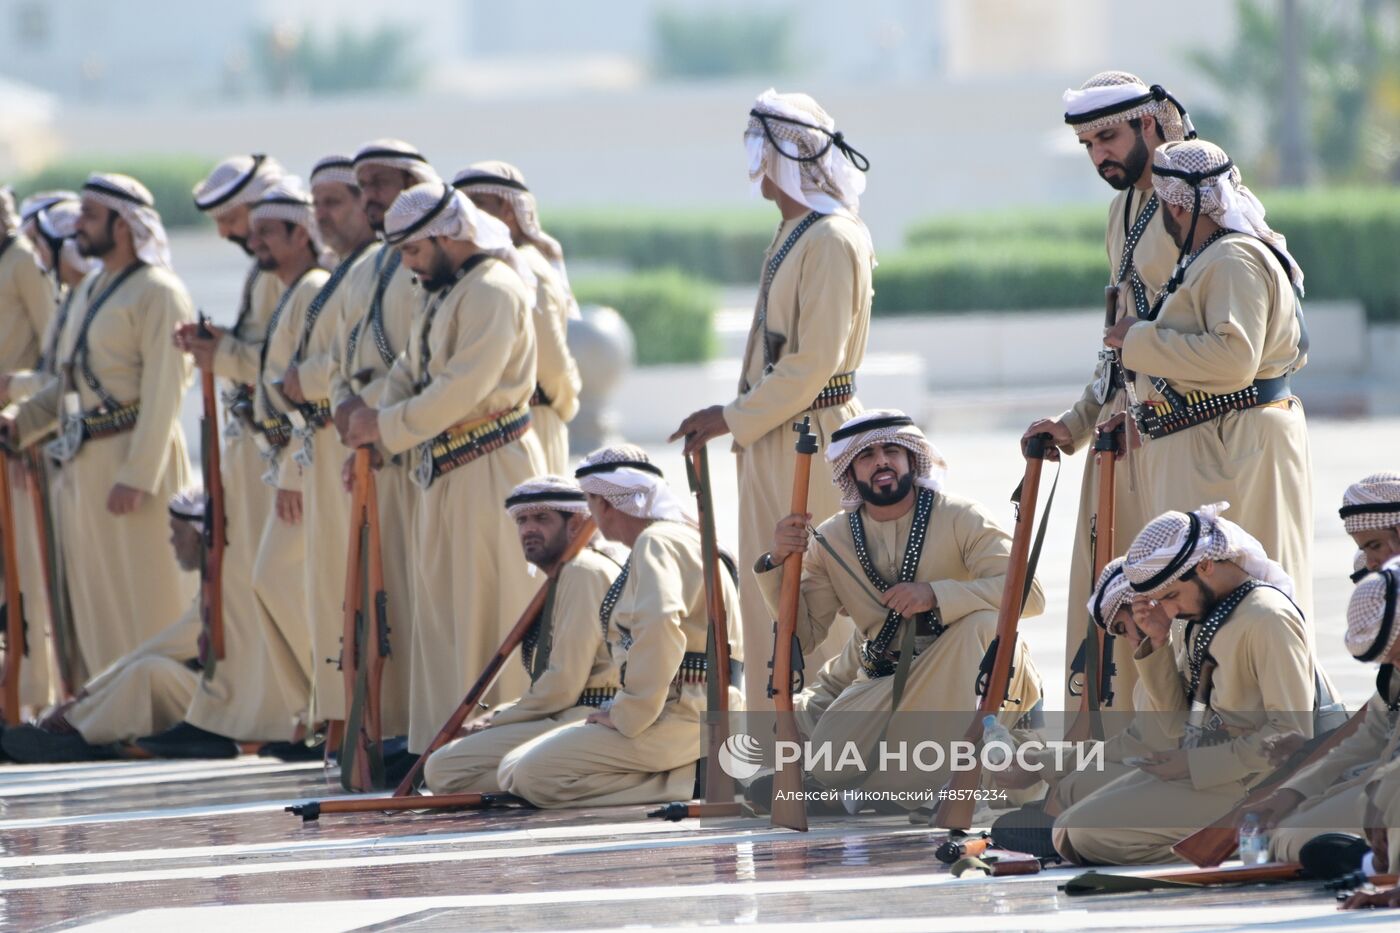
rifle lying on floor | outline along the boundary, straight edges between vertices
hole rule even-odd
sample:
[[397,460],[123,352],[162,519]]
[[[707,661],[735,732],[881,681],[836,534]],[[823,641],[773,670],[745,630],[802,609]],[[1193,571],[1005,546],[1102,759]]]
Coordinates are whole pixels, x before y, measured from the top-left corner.
[[1349,718],[1347,722],[1331,732],[1314,738],[1302,746],[1230,811],[1211,824],[1193,833],[1171,848],[1174,853],[1201,868],[1216,866],[1231,856],[1237,847],[1239,822],[1245,814],[1254,808],[1293,775],[1319,761],[1358,729],[1366,712],[1364,707]]
[[[1074,674],[1082,675],[1079,710],[1065,737],[1070,742],[1081,742],[1091,739],[1102,741],[1104,737],[1101,707],[1112,703],[1112,679],[1115,672],[1112,662],[1113,635],[1107,633],[1094,622],[1091,613],[1088,617],[1085,638],[1071,667],[1070,693],[1075,693]],[[1093,580],[1096,584],[1104,568],[1115,556],[1115,469],[1117,456],[1122,447],[1124,427],[1100,432],[1095,437],[1094,453],[1097,470],[1098,498],[1091,526],[1093,545]]]
[[584,522],[518,620],[467,693],[460,705],[440,730],[396,789],[393,796],[402,797],[410,795],[430,755],[457,737],[458,732],[471,714],[479,709],[479,705],[511,655],[524,639],[532,627],[540,620],[561,570],[581,553],[596,532],[596,525],[590,517]]
[[329,813],[367,813],[418,810],[478,810],[508,808],[533,809],[528,802],[511,794],[497,793],[462,793],[458,794],[427,796],[351,798],[316,801],[286,807],[285,811],[302,818],[303,823],[317,821],[321,815]]
[[340,750],[340,783],[345,790],[364,792],[384,786],[381,717],[381,689],[385,660],[390,653],[387,599],[384,583],[376,486],[370,464],[371,448],[363,447],[355,451],[352,467],[351,523],[348,552],[341,657],[347,715]]
[[20,684],[22,659],[28,653],[27,630],[23,601],[11,489],[11,470],[14,455],[5,450],[0,456],[0,551],[3,557],[5,605],[3,609],[5,619],[4,660],[0,675],[0,704],[5,726],[20,725]]
[[[993,662],[980,699],[978,711],[964,737],[979,748],[983,738],[983,717],[1000,713],[1006,699],[1016,646],[1019,621],[1034,582],[1034,574],[1054,497],[1054,485],[1048,497],[1046,510],[1032,549],[1032,539],[1042,466],[1051,441],[1049,434],[1036,434],[1027,439],[1025,450],[1026,463],[1024,477],[1012,500],[1017,502],[1016,519],[994,640],[989,649]],[[975,805],[973,798],[981,779],[981,757],[977,756],[972,767],[953,772],[946,786],[947,793],[930,820],[930,825],[953,830],[965,830],[970,827]]]
[[[200,645],[200,658],[203,678],[208,682],[214,675],[217,663],[225,658],[222,592],[222,571],[226,542],[225,499],[221,468],[217,399],[214,374],[212,368],[200,370],[203,413],[201,420],[201,469],[206,501],[203,531],[205,544],[200,563],[202,639]],[[200,312],[198,325],[200,338],[212,338],[207,318]]]
[[[1354,878],[1330,880],[1308,875],[1299,862],[1276,862],[1259,865],[1247,865],[1201,870],[1181,870],[1144,875],[1110,874],[1090,870],[1071,879],[1058,889],[1071,896],[1142,892],[1146,891],[1292,882],[1302,880],[1326,881],[1335,888],[1339,882],[1353,882]],[[1367,880],[1379,888],[1396,884],[1397,875],[1372,875]]]

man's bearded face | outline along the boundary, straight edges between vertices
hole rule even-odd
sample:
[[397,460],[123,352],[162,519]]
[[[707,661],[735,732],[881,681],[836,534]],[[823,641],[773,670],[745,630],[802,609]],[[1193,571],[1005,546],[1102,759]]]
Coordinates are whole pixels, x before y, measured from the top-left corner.
[[857,490],[863,501],[876,506],[895,505],[909,495],[913,487],[914,478],[908,450],[901,445],[887,442],[873,445],[857,454],[850,467]]
[[1151,157],[1141,126],[1135,128],[1126,123],[1111,125],[1095,131],[1081,133],[1079,137],[1101,177],[1116,190],[1125,190],[1136,184],[1146,169]]

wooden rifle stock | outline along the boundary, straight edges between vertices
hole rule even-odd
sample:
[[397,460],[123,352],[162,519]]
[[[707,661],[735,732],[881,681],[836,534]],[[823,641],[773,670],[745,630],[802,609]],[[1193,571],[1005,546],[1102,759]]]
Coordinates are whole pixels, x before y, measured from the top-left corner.
[[1126,893],[1168,889],[1289,882],[1305,878],[1302,864],[1295,862],[1277,862],[1258,865],[1244,865],[1228,868],[1198,871],[1186,870],[1140,875],[1114,875],[1090,871],[1074,877],[1059,888],[1068,895]]
[[[800,599],[803,554],[798,550],[784,560],[770,682],[768,690],[774,702],[776,716],[775,734],[777,741],[800,744],[793,703],[793,658],[796,622]],[[804,832],[809,828],[805,804],[802,799],[803,775],[800,761],[778,766],[773,781],[773,799],[770,805],[770,824]],[[789,514],[805,514],[807,510],[812,455],[817,452],[817,441],[810,428],[810,417],[804,417],[802,423],[792,426],[797,435],[795,473]]]
[[0,504],[0,545],[3,549],[3,559],[6,627],[3,675],[0,679],[0,703],[3,707],[3,719],[6,726],[20,725],[20,683],[22,659],[26,651],[26,629],[14,519],[11,479],[12,455],[6,450],[0,457]]
[[1238,838],[1238,825],[1244,814],[1253,809],[1290,777],[1322,759],[1360,727],[1366,711],[1364,707],[1351,716],[1347,722],[1325,736],[1314,740],[1296,752],[1229,812],[1211,824],[1193,833],[1171,848],[1174,853],[1201,868],[1217,866],[1236,850]]
[[[1093,581],[1097,583],[1104,567],[1116,557],[1115,538],[1115,469],[1117,455],[1122,448],[1123,428],[1097,432],[1094,448],[1097,473],[1098,496],[1093,521],[1094,544]],[[1099,709],[1104,702],[1105,686],[1111,682],[1112,672],[1104,669],[1107,636],[1090,615],[1087,621],[1084,649],[1086,661],[1079,711],[1066,736],[1067,741],[1081,742],[1092,738],[1100,741],[1105,737]],[[1092,648],[1089,639],[1095,639]]]
[[383,780],[380,690],[385,655],[388,651],[387,597],[384,588],[376,487],[370,464],[371,448],[365,447],[356,450],[352,464],[351,529],[349,540],[341,654],[347,716],[340,744],[341,784],[345,789],[363,791],[379,786]]
[[708,671],[707,683],[710,695],[707,699],[708,749],[705,765],[705,801],[712,803],[733,802],[735,795],[735,781],[719,765],[719,751],[729,734],[729,674],[730,656],[727,611],[724,601],[717,534],[708,466],[707,449],[703,446],[692,455],[688,464],[688,474],[697,505],[702,543],[702,556],[705,578],[705,598],[715,669]]
[[53,535],[52,520],[49,502],[49,481],[42,451],[32,448],[27,459],[29,487],[41,562],[57,671],[63,700],[73,700],[81,684],[75,673],[76,651],[66,598],[66,590],[61,578],[60,556]]
[[477,708],[482,698],[490,688],[507,660],[542,614],[550,589],[562,568],[575,559],[587,545],[596,531],[596,524],[589,517],[583,524],[520,617],[459,705],[394,791],[393,797],[404,797],[413,793],[414,786],[430,755],[453,739],[467,719]]
[[[986,689],[979,703],[978,711],[965,735],[967,741],[980,745],[983,734],[983,716],[999,714],[1006,697],[1016,645],[1019,620],[1023,610],[1040,477],[1046,451],[1052,443],[1048,433],[1030,436],[1026,443],[1026,463],[996,630],[997,647]],[[930,824],[947,829],[965,830],[970,827],[974,806],[974,792],[980,785],[981,769],[979,756],[970,768],[953,772],[947,785],[950,792],[938,807]]]
[[[201,389],[203,410],[201,430],[201,468],[206,496],[204,531],[205,547],[201,562],[201,618],[204,636],[201,648],[201,660],[205,679],[212,677],[218,661],[225,659],[222,592],[222,570],[226,541],[226,519],[224,489],[222,478],[218,418],[218,401],[212,369],[201,369]],[[206,317],[201,313],[199,317],[199,336],[206,338],[212,337]]]

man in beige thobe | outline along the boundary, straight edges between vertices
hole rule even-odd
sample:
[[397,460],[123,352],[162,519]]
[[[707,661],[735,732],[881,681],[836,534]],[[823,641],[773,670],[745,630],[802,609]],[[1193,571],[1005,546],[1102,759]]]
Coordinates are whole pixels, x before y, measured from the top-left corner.
[[67,580],[80,653],[88,670],[100,670],[131,650],[184,609],[197,582],[180,569],[166,547],[165,503],[188,479],[189,465],[177,411],[190,379],[189,367],[170,342],[170,332],[193,316],[188,292],[171,270],[166,235],[148,189],[125,175],[93,174],[84,185],[76,238],[82,253],[102,259],[103,268],[83,281],[58,346],[59,374],[0,421],[0,433],[26,447],[59,425],[58,437],[47,449],[64,462],[60,519],[64,563],[74,569]]
[[[291,360],[283,377],[282,394],[294,404],[293,459],[302,469],[305,536],[305,606],[315,670],[313,703],[317,719],[343,720],[346,715],[345,685],[333,667],[340,658],[350,525],[350,499],[343,486],[341,473],[346,453],[331,422],[330,389],[331,349],[346,302],[356,298],[352,283],[374,251],[375,236],[362,205],[351,158],[330,155],[318,162],[310,178],[319,232],[340,260],[305,314],[293,346]],[[398,701],[380,704],[383,735],[396,736],[406,731],[406,706]],[[391,640],[402,640],[408,629],[398,626],[401,608],[397,594],[389,603]],[[391,648],[384,679],[392,684],[406,661]],[[402,561],[402,555],[384,554],[385,561]],[[402,691],[389,690],[387,699],[398,700]]]
[[[805,551],[796,630],[804,654],[822,641],[839,612],[850,616],[861,635],[860,674],[826,709],[811,731],[811,745],[841,750],[854,742],[863,765],[819,764],[808,774],[820,787],[873,792],[935,790],[950,776],[946,768],[870,767],[882,759],[876,745],[883,738],[887,749],[931,740],[946,744],[962,736],[978,704],[977,677],[993,638],[1010,556],[1010,538],[980,505],[944,489],[945,461],[905,413],[879,409],[852,418],[833,433],[825,457],[844,510],[824,520],[809,544],[809,515],[790,515],[777,522],[770,549],[753,567],[771,614],[776,615],[786,556]],[[1013,674],[1001,714],[1008,728],[1028,725],[1041,704],[1041,683],[1024,641],[1018,641]],[[1033,585],[1023,613],[1032,616],[1042,613],[1045,600],[1038,582]],[[908,670],[902,696],[895,695],[901,665]],[[909,795],[910,809],[921,802]]]
[[522,744],[567,723],[581,720],[616,694],[620,678],[597,614],[607,591],[621,570],[621,558],[601,541],[590,542],[572,561],[558,567],[565,550],[588,517],[587,498],[574,480],[545,475],[522,484],[506,500],[506,508],[515,523],[526,559],[550,577],[544,612],[522,644],[519,656],[531,683],[520,699],[502,705],[467,725],[468,734],[430,755],[424,770],[425,783],[433,793],[500,792],[497,769],[505,755]]
[[[1158,86],[1149,87],[1140,79],[1124,71],[1099,72],[1079,88],[1064,92],[1065,118],[1102,178],[1118,192],[1110,204],[1105,242],[1110,272],[1109,283],[1118,289],[1118,315],[1145,315],[1171,275],[1177,247],[1166,230],[1152,185],[1151,154],[1161,143],[1195,136],[1178,101]],[[1097,473],[1091,448],[1099,424],[1119,425],[1127,405],[1122,372],[1101,350],[1093,380],[1076,403],[1057,418],[1038,420],[1027,429],[1026,436],[1049,432],[1063,455],[1086,451],[1070,574],[1066,643],[1065,712],[1072,714],[1081,707],[1082,673],[1071,683],[1071,665],[1084,648],[1088,627],[1080,608],[1087,603],[1094,580],[1094,516],[1098,499]],[[1121,546],[1132,540],[1151,515],[1140,508],[1140,479],[1133,451],[1139,441],[1130,435],[1128,455],[1115,472],[1115,536]],[[1111,702],[1103,702],[1103,709],[1132,711],[1137,669],[1124,657],[1115,657]],[[1085,295],[1086,305],[1097,296]]]
[[577,367],[567,345],[567,321],[577,306],[570,292],[560,244],[541,229],[534,195],[526,187],[522,172],[506,162],[479,162],[456,174],[452,185],[467,194],[476,206],[505,223],[510,232],[512,241],[538,281],[533,319],[537,352],[537,386],[531,400],[532,429],[540,442],[550,473],[567,474],[569,466],[569,446],[567,424],[577,412],[580,383]]
[[[1272,770],[1269,753],[1274,737],[1291,732],[1312,736],[1318,683],[1330,689],[1317,667],[1305,620],[1291,599],[1294,584],[1278,563],[1268,558],[1258,541],[1234,523],[1221,518],[1222,503],[1187,514],[1170,511],[1149,523],[1128,550],[1123,570],[1135,591],[1134,620],[1146,636],[1133,656],[1149,699],[1149,708],[1180,741],[1179,747],[1145,755],[1139,771],[1118,779],[1064,811],[1054,823],[1054,846],[1065,859],[1082,864],[1144,864],[1175,860],[1171,846],[1225,814]],[[1172,628],[1173,618],[1190,622],[1189,631]]]
[[1266,225],[1263,206],[1242,183],[1240,173],[1222,149],[1201,139],[1161,145],[1153,155],[1153,182],[1167,228],[1180,247],[1179,267],[1146,317],[1126,316],[1105,334],[1105,344],[1121,351],[1122,365],[1136,373],[1134,415],[1144,439],[1140,455],[1148,515],[1193,507],[1200,502],[1229,501],[1232,515],[1288,572],[1298,588],[1295,599],[1306,616],[1311,614],[1312,481],[1307,429],[1302,406],[1290,389],[1289,376],[1305,363],[1307,339],[1295,289],[1302,290],[1302,272],[1285,248],[1284,238]]
[[173,737],[189,743],[188,751],[204,755],[229,755],[233,750],[231,739],[283,738],[304,706],[304,699],[291,700],[304,688],[303,661],[289,662],[286,648],[277,632],[265,628],[253,595],[254,566],[265,525],[274,510],[275,489],[262,480],[266,468],[251,421],[260,360],[272,315],[286,289],[276,273],[262,268],[251,251],[251,207],[285,175],[275,159],[257,155],[235,155],[223,161],[194,189],[195,204],[215,221],[220,235],[243,250],[253,260],[245,277],[236,317],[230,327],[209,326],[206,338],[194,326],[177,333],[177,344],[191,353],[197,365],[225,382],[221,464],[228,538],[222,568],[224,590],[239,596],[224,603],[225,658],[207,666],[183,722],[198,731],[165,736],[166,753],[173,751]]
[[[376,405],[397,357],[409,347],[415,315],[423,308],[423,296],[411,270],[402,264],[402,253],[381,243],[371,248],[345,281],[329,363],[330,400],[336,426],[343,446],[351,404],[357,397],[370,405]],[[394,721],[399,725],[384,734],[404,734],[413,702],[412,669],[417,584],[413,547],[415,514],[420,497],[407,457],[389,457],[375,474],[392,651],[381,686],[381,708],[387,731]],[[358,150],[352,161],[362,205],[372,228],[382,239],[386,213],[399,193],[417,184],[440,180],[420,151],[400,140],[384,139],[370,142]],[[391,775],[412,767],[412,755],[406,751],[386,754],[386,767]]]
[[[791,424],[808,415],[820,443],[862,408],[854,398],[856,374],[866,349],[872,296],[873,248],[868,230],[857,215],[867,161],[836,132],[834,120],[806,94],[778,94],[770,89],[756,99],[745,133],[750,180],[777,206],[783,219],[764,258],[757,307],[744,354],[738,394],[731,402],[696,411],[683,421],[671,439],[685,438],[686,456],[714,438],[732,433],[737,454],[740,516],[738,557],[740,565],[748,568],[767,549],[776,522],[788,512],[795,461]],[[763,671],[771,653],[772,621],[753,575],[741,574],[742,640],[747,654],[746,707],[754,710],[770,708]],[[826,465],[814,462],[810,506],[815,515],[831,515],[839,507]],[[851,632],[845,621],[834,626],[825,645],[811,647],[814,667],[842,650]]]
[[[47,711],[37,722],[7,729],[2,736],[6,753],[16,762],[43,763],[98,760],[120,757],[118,744],[171,727],[182,719],[198,683],[198,637],[200,630],[200,601],[197,597],[180,618],[82,685],[74,698]],[[207,511],[203,491],[197,488],[180,491],[169,503],[171,543],[181,569],[192,572],[199,570],[204,545],[202,525]]]
[[[539,442],[530,431],[529,401],[535,382],[535,348],[531,317],[535,284],[502,223],[477,209],[466,196],[441,181],[417,185],[398,195],[385,218],[385,239],[421,281],[424,302],[406,345],[373,405],[362,399],[347,404],[346,446],[379,445],[385,457],[405,457],[419,488],[412,561],[417,587],[414,603],[409,754],[420,755],[460,701],[531,597],[533,588],[513,524],[498,506],[520,482],[544,472]],[[507,696],[524,677],[507,669],[494,690]]]
[[[601,534],[632,549],[626,564],[604,598],[598,614],[621,670],[621,685],[613,700],[581,721],[563,725],[508,753],[497,772],[500,786],[542,808],[625,805],[689,799],[694,787],[706,702],[708,622],[704,581],[706,575],[698,526],[671,491],[659,469],[636,446],[624,445],[594,451],[575,472]],[[732,619],[737,597],[729,574],[720,572],[721,597]]]

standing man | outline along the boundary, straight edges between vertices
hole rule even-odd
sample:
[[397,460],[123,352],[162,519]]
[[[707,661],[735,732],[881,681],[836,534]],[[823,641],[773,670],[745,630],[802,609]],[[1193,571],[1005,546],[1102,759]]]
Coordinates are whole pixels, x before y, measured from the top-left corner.
[[[408,752],[421,755],[530,599],[533,588],[513,522],[498,506],[521,482],[544,472],[542,452],[530,428],[529,401],[535,385],[535,349],[531,316],[536,284],[501,222],[478,210],[462,193],[439,181],[412,187],[397,197],[385,218],[385,239],[422,283],[425,306],[414,318],[411,336],[373,405],[357,397],[344,404],[347,446],[379,445],[387,456],[405,457],[420,490],[411,562],[417,582],[412,647],[412,698]],[[508,670],[496,690],[506,694],[523,678]]]
[[[755,315],[747,343],[737,398],[693,413],[682,422],[670,440],[684,439],[686,456],[714,438],[733,433],[739,480],[739,564],[749,568],[769,546],[776,522],[788,512],[795,461],[790,424],[810,414],[814,433],[821,442],[862,409],[855,399],[855,374],[866,350],[872,295],[873,245],[858,212],[868,161],[845,141],[831,117],[806,94],[779,94],[770,89],[755,101],[744,136],[749,158],[749,178],[780,211],[782,220],[764,260]],[[773,623],[753,575],[744,573],[740,584],[743,642],[750,654],[748,663],[760,676],[771,653]],[[814,460],[810,506],[815,515],[831,515],[839,509],[828,466]],[[814,668],[843,649],[851,633],[843,621],[808,661]],[[764,676],[745,677],[746,704],[751,710],[770,707]]]
[[[330,390],[331,352],[338,323],[353,292],[352,281],[369,271],[376,247],[374,233],[363,209],[351,159],[332,155],[318,162],[310,177],[317,229],[340,261],[306,311],[283,379],[282,394],[294,404],[293,457],[302,470],[305,535],[305,607],[310,633],[312,658],[332,662],[340,655],[346,578],[346,554],[350,530],[350,501],[342,485],[341,470],[346,453],[331,422]],[[317,662],[313,688],[317,716],[343,720],[346,713],[343,681]],[[386,691],[380,714],[385,736],[405,733],[407,710],[401,691]],[[406,681],[407,649],[401,644],[386,663],[385,682]],[[391,616],[400,609],[397,597],[391,602]],[[392,618],[390,627],[399,632],[399,619]],[[385,554],[387,560],[400,560],[403,556]]]
[[[381,243],[370,250],[347,279],[330,356],[330,405],[342,444],[346,443],[349,403],[357,397],[375,406],[397,356],[408,348],[415,314],[422,308],[422,294],[411,271],[402,265],[402,253]],[[412,705],[408,663],[414,638],[416,581],[412,545],[419,492],[405,457],[391,457],[385,461],[375,476],[392,649],[400,658],[386,667],[381,692],[386,717],[394,710],[407,711]],[[417,148],[399,140],[381,139],[364,145],[351,160],[363,207],[371,227],[382,240],[386,213],[399,193],[417,184],[440,181],[437,174]],[[386,753],[386,765],[391,772],[412,766],[406,751],[398,758]],[[332,714],[345,704],[343,699],[329,708]],[[384,736],[394,735],[386,718]]]
[[479,162],[458,173],[452,184],[467,195],[477,207],[505,223],[513,243],[537,280],[533,319],[537,350],[537,384],[531,400],[532,429],[539,439],[550,473],[567,474],[569,462],[568,423],[577,412],[581,384],[577,367],[567,345],[567,319],[577,310],[564,273],[562,247],[540,228],[535,197],[526,187],[522,172],[506,162]]
[[1120,350],[1123,366],[1135,373],[1133,417],[1145,438],[1141,454],[1142,493],[1150,514],[1191,507],[1195,502],[1231,501],[1233,517],[1287,570],[1297,587],[1296,601],[1307,617],[1311,612],[1312,481],[1307,429],[1302,405],[1292,392],[1289,376],[1306,363],[1307,337],[1299,303],[1304,274],[1287,251],[1284,238],[1266,225],[1263,208],[1223,149],[1201,139],[1161,145],[1153,155],[1153,181],[1166,228],[1180,248],[1176,271],[1145,316],[1127,315],[1105,334],[1105,345]]
[[58,425],[58,437],[46,450],[65,464],[59,509],[64,565],[76,569],[67,579],[80,652],[87,670],[99,671],[177,617],[194,594],[195,579],[181,570],[166,545],[165,502],[188,481],[189,464],[178,416],[181,399],[190,382],[190,370],[182,355],[171,345],[170,334],[193,316],[186,288],[173,273],[164,229],[148,189],[128,176],[97,173],[84,184],[76,237],[81,253],[101,259],[104,267],[81,284],[57,348],[58,374],[10,415],[0,417],[0,436],[27,447]]
[[[1196,136],[1177,100],[1159,85],[1147,86],[1141,79],[1124,71],[1099,72],[1077,89],[1064,92],[1065,118],[1102,179],[1118,192],[1110,204],[1105,242],[1112,285],[1118,286],[1118,315],[1145,316],[1170,276],[1177,249],[1163,223],[1163,214],[1152,186],[1151,155],[1162,143]],[[1127,404],[1122,372],[1101,349],[1094,377],[1079,400],[1058,418],[1035,421],[1024,436],[1050,433],[1060,452],[1068,455],[1091,446],[1097,426],[1107,422],[1120,423]],[[1093,586],[1094,516],[1098,494],[1093,455],[1086,455],[1070,574],[1069,611],[1066,630],[1066,668],[1085,642],[1086,622],[1079,608],[1087,603]],[[1118,542],[1130,542],[1153,513],[1140,510],[1142,481],[1133,452],[1140,441],[1130,437],[1128,458],[1115,475],[1115,532]],[[1132,710],[1136,673],[1133,664],[1120,658],[1112,684],[1114,709]],[[1081,701],[1066,678],[1063,709],[1075,711]]]

